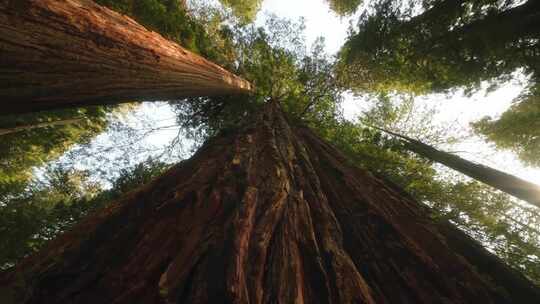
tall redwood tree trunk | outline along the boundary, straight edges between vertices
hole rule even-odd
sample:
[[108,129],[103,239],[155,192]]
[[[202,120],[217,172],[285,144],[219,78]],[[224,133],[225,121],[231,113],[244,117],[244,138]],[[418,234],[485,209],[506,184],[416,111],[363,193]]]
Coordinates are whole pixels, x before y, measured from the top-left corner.
[[232,133],[223,134],[205,144],[190,160],[183,162],[152,182],[88,218],[74,229],[55,240],[38,254],[23,261],[13,270],[0,276],[4,299],[11,297],[13,303],[397,303],[540,303],[540,292],[528,280],[506,267],[500,261],[452,226],[433,222],[425,208],[395,187],[352,165],[335,149],[306,129],[289,125],[278,106],[269,103],[254,122]]
[[191,96],[221,95],[248,92],[251,88],[248,82],[228,72],[222,68],[187,50],[138,24],[130,18],[100,6],[89,0],[0,0],[0,114],[18,113],[78,105],[114,103],[137,100],[168,100]]

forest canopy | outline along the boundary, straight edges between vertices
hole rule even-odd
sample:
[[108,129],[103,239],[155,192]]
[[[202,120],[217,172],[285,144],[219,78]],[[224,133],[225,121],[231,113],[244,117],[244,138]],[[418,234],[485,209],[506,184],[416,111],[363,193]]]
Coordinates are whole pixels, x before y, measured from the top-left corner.
[[[162,150],[155,152],[136,143],[171,126],[159,127],[160,114],[150,114],[144,128],[129,126],[123,116],[135,115],[141,107],[134,104],[63,109],[0,117],[0,130],[46,123],[51,124],[0,135],[0,268],[7,269],[80,221],[86,216],[154,179],[172,165],[165,152],[176,153],[182,144],[196,147],[239,128],[265,104],[277,101],[290,122],[308,127],[343,152],[353,164],[398,187],[429,208],[433,221],[450,221],[508,264],[540,285],[540,210],[486,185],[443,168],[432,160],[413,153],[399,139],[384,132],[380,128],[412,137],[431,145],[449,148],[466,137],[451,125],[442,126],[436,122],[437,105],[421,107],[419,98],[433,94],[472,94],[486,87],[492,90],[505,85],[518,74],[527,79],[523,90],[501,117],[486,117],[471,124],[474,131],[501,150],[511,151],[527,165],[540,167],[540,25],[538,1],[394,0],[353,1],[331,0],[325,2],[337,15],[348,16],[361,12],[340,51],[335,56],[326,52],[325,40],[321,37],[309,44],[305,37],[306,25],[303,20],[293,21],[274,15],[266,16],[264,22],[254,23],[264,1],[222,0],[220,5],[171,0],[95,0],[100,4],[131,17],[147,28],[157,32],[249,81],[256,88],[251,94],[184,98],[162,104],[172,116],[172,128],[179,133]],[[114,157],[125,159],[148,154],[148,158],[112,172],[115,165],[98,158],[114,148]],[[344,100],[350,92],[363,98],[363,109],[354,120],[346,118]],[[109,139],[109,147],[95,147],[96,137],[112,133],[129,141],[124,145]],[[81,159],[93,165],[83,166]],[[69,153],[76,160],[66,160]]]
[[[357,92],[403,92],[415,94],[438,93],[447,93],[461,89],[469,94],[479,90],[482,84],[488,83],[491,90],[515,77],[515,73],[527,74],[528,84],[509,110],[499,118],[487,118],[475,124],[475,130],[496,144],[498,148],[513,150],[527,164],[537,164],[539,159],[536,150],[540,133],[529,122],[540,120],[538,113],[538,102],[540,38],[538,13],[540,9],[538,1],[406,1],[370,1],[370,8],[363,13],[341,51],[339,68],[343,86]],[[514,117],[512,127],[508,128],[507,117]],[[529,110],[526,118],[521,116],[525,108]],[[529,130],[523,133],[511,130]]]

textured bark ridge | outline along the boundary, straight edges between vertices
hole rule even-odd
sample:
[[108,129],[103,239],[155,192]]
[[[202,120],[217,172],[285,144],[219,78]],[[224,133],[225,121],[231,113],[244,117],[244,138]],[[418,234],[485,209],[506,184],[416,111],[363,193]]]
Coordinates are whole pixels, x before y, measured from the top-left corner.
[[535,287],[523,277],[513,272],[467,237],[451,226],[433,223],[426,209],[395,187],[352,165],[334,148],[321,140],[308,129],[290,126],[277,105],[269,103],[253,122],[233,133],[223,134],[205,144],[192,159],[179,164],[157,179],[114,204],[92,215],[70,232],[58,238],[38,254],[25,260],[14,270],[0,276],[4,299],[10,297],[14,303],[377,303],[539,303],[540,295]]
[[113,103],[137,100],[168,100],[191,96],[224,95],[251,91],[250,84],[246,81],[136,23],[132,19],[100,6],[89,0],[0,0],[0,114],[23,112],[77,105]]

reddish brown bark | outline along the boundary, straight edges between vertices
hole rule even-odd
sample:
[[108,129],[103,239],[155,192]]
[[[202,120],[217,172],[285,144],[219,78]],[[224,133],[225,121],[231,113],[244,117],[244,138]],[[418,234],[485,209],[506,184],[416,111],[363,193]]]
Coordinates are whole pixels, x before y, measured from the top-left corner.
[[250,84],[216,65],[149,30],[127,17],[100,6],[89,0],[0,0],[0,114],[5,114],[79,105],[114,103],[137,100],[149,101],[178,99],[184,97],[232,94],[250,91]]
[[397,188],[352,165],[334,148],[321,140],[308,129],[290,126],[276,105],[267,105],[254,122],[233,133],[222,134],[202,147],[193,158],[178,165],[154,181],[87,219],[70,232],[58,238],[38,254],[25,260],[14,270],[0,277],[6,299],[11,288],[13,302],[20,303],[465,303],[539,303],[540,295],[537,289],[523,277],[512,271],[454,227],[433,223],[427,210]]

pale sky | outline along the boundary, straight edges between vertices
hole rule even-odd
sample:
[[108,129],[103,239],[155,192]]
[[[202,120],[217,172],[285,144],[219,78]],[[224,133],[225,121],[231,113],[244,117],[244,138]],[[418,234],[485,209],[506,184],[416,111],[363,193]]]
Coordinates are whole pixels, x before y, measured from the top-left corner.
[[347,30],[349,26],[349,20],[357,20],[357,17],[342,18],[338,16],[330,10],[328,4],[321,0],[264,0],[260,13],[258,13],[256,23],[260,25],[264,24],[265,15],[269,13],[274,14],[282,18],[286,18],[294,20],[298,20],[300,17],[304,17],[306,22],[306,30],[305,32],[308,45],[310,45],[317,37],[321,36],[325,38],[326,45],[326,49],[329,54],[335,54],[340,48],[344,42],[347,36]]

